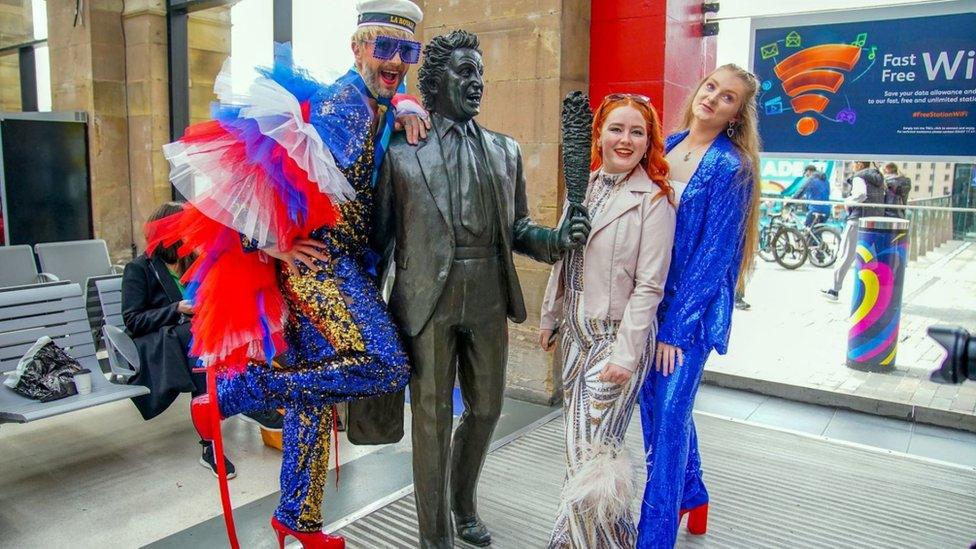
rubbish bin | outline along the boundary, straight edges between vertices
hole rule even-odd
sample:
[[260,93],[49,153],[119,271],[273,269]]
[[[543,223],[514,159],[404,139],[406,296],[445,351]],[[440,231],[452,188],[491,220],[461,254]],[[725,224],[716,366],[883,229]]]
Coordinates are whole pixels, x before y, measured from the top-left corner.
[[854,292],[848,337],[847,366],[856,370],[879,372],[891,371],[895,365],[905,271],[909,247],[909,220],[885,217],[867,217],[859,220]]

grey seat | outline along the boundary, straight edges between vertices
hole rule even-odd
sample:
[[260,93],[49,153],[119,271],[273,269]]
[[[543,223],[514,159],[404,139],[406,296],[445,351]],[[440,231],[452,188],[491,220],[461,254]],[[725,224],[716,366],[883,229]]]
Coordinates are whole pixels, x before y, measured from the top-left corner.
[[42,271],[56,275],[61,280],[67,280],[78,283],[85,289],[89,278],[93,277],[121,273],[121,267],[117,265],[112,265],[105,240],[97,239],[59,242],[41,243],[34,246]]
[[100,305],[103,324],[100,328],[101,335],[107,352],[111,373],[124,380],[136,374],[140,367],[140,359],[134,342],[125,331],[121,310],[121,290],[122,280],[121,276],[100,277],[94,280],[94,284]]
[[105,240],[86,240],[40,243],[34,246],[42,270],[55,275],[61,280],[66,280],[80,284],[87,303],[89,319],[92,324],[93,338],[97,338],[100,331],[100,310],[97,295],[93,288],[92,279],[121,272],[121,266],[112,265]]
[[0,246],[0,287],[27,285],[45,281],[57,281],[57,277],[48,273],[39,273],[34,258],[34,253],[29,245],[15,245],[13,246]]
[[87,317],[84,299],[79,284],[60,283],[4,289],[0,289],[0,377],[6,378],[6,373],[16,369],[18,361],[40,336],[47,335],[83,366],[92,372],[92,392],[87,395],[76,395],[45,403],[23,397],[7,387],[0,385],[0,423],[24,423],[149,393],[146,387],[114,384],[108,381],[99,367]]

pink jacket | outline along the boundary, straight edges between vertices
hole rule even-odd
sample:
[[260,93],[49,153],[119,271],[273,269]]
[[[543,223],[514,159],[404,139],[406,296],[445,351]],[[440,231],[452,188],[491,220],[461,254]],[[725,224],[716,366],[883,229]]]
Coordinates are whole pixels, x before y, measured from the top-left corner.
[[[587,318],[616,320],[620,323],[610,362],[634,371],[647,343],[648,334],[656,323],[657,308],[662,298],[671,258],[676,216],[675,209],[660,192],[658,187],[639,166],[631,174],[594,222],[584,252],[584,311]],[[540,329],[553,329],[562,315],[563,295],[562,259],[553,265],[542,306]]]

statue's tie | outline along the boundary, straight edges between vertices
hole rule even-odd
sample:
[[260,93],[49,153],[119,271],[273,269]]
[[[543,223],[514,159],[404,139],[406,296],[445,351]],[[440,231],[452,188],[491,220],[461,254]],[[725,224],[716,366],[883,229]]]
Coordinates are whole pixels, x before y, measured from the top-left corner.
[[466,124],[456,124],[453,129],[457,132],[458,150],[458,184],[460,203],[461,225],[474,236],[480,236],[485,229],[486,220],[477,169],[477,165]]

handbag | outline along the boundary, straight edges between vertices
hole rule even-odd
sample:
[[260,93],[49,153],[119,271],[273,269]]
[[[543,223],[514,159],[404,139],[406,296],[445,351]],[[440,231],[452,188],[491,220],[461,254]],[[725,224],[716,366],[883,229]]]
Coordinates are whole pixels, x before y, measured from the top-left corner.
[[48,336],[41,336],[18,362],[17,370],[4,381],[5,385],[24,397],[43,402],[47,402],[78,394],[73,381],[73,375],[83,369],[78,361],[70,356]]

